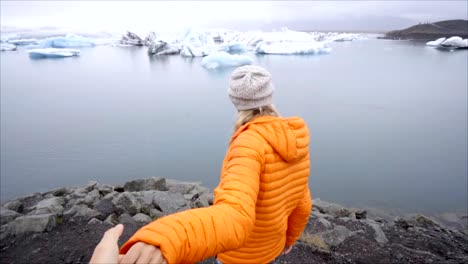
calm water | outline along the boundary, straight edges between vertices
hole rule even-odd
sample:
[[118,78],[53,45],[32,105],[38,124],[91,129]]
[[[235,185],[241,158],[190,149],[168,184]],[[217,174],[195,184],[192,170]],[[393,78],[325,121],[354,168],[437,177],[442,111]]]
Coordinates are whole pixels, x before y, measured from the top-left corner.
[[[24,51],[1,52],[1,198],[5,199],[67,185],[82,185],[91,180],[113,184],[136,178],[159,176],[191,181],[199,181],[210,187],[216,187],[220,167],[227,145],[235,112],[226,94],[229,76],[232,70],[210,71],[201,67],[199,58],[187,59],[177,56],[149,59],[144,48],[97,47],[82,50],[82,57],[51,60],[30,60]],[[334,43],[332,54],[319,56],[254,56],[256,63],[265,66],[272,72],[276,87],[275,102],[283,116],[300,115],[308,122],[311,133],[311,151],[312,167],[310,181],[313,196],[354,206],[369,205],[435,212],[467,209],[467,71],[468,51],[444,52],[409,42],[368,40],[349,43]]]

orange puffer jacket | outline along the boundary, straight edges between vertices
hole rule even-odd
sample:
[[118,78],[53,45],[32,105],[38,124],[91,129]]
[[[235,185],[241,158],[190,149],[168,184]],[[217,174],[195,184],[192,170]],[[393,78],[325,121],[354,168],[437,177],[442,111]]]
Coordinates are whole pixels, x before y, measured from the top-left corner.
[[298,238],[306,225],[312,206],[308,183],[310,161],[309,160],[309,131],[304,121],[297,117],[286,118],[270,117],[260,117],[237,129],[223,163],[220,183],[214,192],[215,198],[213,206],[189,210],[164,217],[147,225],[139,230],[121,247],[121,253],[125,254],[133,244],[140,241],[159,247],[168,263],[193,263],[216,255],[222,263],[268,263],[275,259],[282,251],[285,245],[292,245]]

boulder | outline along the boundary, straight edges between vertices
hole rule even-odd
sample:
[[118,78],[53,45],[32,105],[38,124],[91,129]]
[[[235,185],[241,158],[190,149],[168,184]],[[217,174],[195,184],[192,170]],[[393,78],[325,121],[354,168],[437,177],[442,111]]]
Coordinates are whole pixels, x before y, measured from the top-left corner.
[[57,196],[59,197],[64,196],[72,192],[71,191],[71,190],[67,188],[63,187],[55,190],[54,190],[51,192],[53,196]]
[[104,223],[102,221],[95,218],[92,218],[92,219],[88,221],[88,225],[100,224]]
[[63,205],[65,205],[65,199],[62,197],[53,197],[41,201],[36,205],[30,208],[30,209],[34,210],[28,214],[32,215],[51,214],[61,215],[65,212],[64,211]]
[[161,211],[162,210],[159,206],[154,200],[154,197],[157,195],[158,191],[143,191],[141,192],[137,192],[133,193],[141,204],[141,208],[140,211],[145,214],[149,214],[151,209],[157,209]]
[[135,215],[134,214],[133,219],[136,221],[142,223],[147,224],[151,222],[152,222],[152,218],[147,215],[142,213],[139,213]]
[[441,230],[441,226],[439,223],[432,219],[426,216],[419,214],[410,214],[412,215],[408,215],[401,217],[399,217],[395,219],[395,224],[399,227],[406,229],[410,228],[411,227],[419,227],[427,229],[437,230]]
[[104,223],[106,223],[112,226],[114,226],[118,224],[119,222],[119,218],[115,213],[110,215],[105,219]]
[[153,177],[151,178],[134,180],[132,181],[126,182],[124,186],[125,191],[130,192],[136,192],[141,191],[152,190],[167,191],[166,182],[165,178]]
[[115,185],[114,187],[114,191],[119,192],[120,193],[125,191],[123,186],[121,185]]
[[85,189],[87,192],[91,192],[93,189],[94,191],[94,189],[97,184],[97,182],[95,181],[91,181],[86,185]]
[[55,214],[43,214],[39,215],[31,215],[19,217],[9,224],[8,225],[9,233],[13,235],[17,235],[32,232],[38,232],[51,231],[57,224],[57,219]]
[[3,206],[4,208],[20,213],[22,213],[24,209],[24,205],[21,201],[15,200],[14,201],[10,201],[5,203]]
[[166,215],[185,210],[190,209],[186,200],[183,195],[175,193],[158,191],[155,191],[154,194],[153,201],[158,205],[162,212]]
[[353,218],[355,215],[351,210],[344,207],[338,204],[331,203],[323,201],[319,199],[314,199],[313,202],[313,206],[319,211],[324,214],[327,214],[333,216],[337,218],[342,217],[348,217]]
[[104,196],[112,192],[113,192],[113,187],[109,185],[98,185],[96,188],[101,196]]
[[321,237],[326,244],[330,246],[337,246],[343,242],[345,241],[345,239],[355,234],[356,232],[351,231],[347,228],[343,226],[337,225],[339,226],[336,226],[331,230],[326,231],[318,234],[317,235]]
[[92,218],[98,217],[101,214],[96,210],[94,210],[90,208],[83,204],[78,204],[74,206],[69,210],[64,213],[64,217],[66,221],[72,218],[82,218],[86,221],[88,221]]
[[166,182],[166,186],[169,192],[178,193],[184,195],[188,194],[195,189],[196,186],[200,185],[200,183],[185,182],[169,179],[167,179]]
[[105,200],[113,200],[114,198],[115,197],[120,193],[118,192],[114,190],[114,191],[111,192],[105,195],[102,199]]
[[367,224],[373,228],[375,234],[374,237],[375,241],[379,243],[388,243],[388,240],[386,236],[381,227],[381,223],[371,220],[366,220]]
[[140,212],[141,207],[141,203],[136,199],[134,195],[128,192],[123,192],[114,197],[112,201],[117,208],[122,212],[126,212],[132,215],[134,215]]
[[101,196],[99,191],[95,189],[91,191],[90,191],[84,199],[80,200],[77,204],[85,204],[91,207],[100,200]]
[[21,214],[20,214],[15,211],[7,209],[0,208],[0,225],[3,225],[11,222],[17,218],[21,216]]
[[138,226],[136,225],[138,225],[137,221],[128,214],[127,213],[123,213],[123,214],[119,216],[119,223],[126,225]]
[[116,212],[117,210],[116,206],[109,200],[99,200],[101,201],[97,202],[94,208],[99,214],[100,215],[96,217],[100,220],[103,220],[107,218],[110,215]]
[[152,219],[155,220],[164,216],[166,215],[161,211],[156,209],[151,209],[149,214]]
[[214,197],[213,193],[202,193],[200,194],[196,194],[192,197],[191,202],[191,206],[192,208],[196,208],[207,207],[213,204]]

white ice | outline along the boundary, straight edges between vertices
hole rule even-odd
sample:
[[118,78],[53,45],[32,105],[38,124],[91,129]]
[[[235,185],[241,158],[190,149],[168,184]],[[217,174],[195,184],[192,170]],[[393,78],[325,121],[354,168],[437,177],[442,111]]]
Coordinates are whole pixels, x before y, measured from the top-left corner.
[[66,48],[87,47],[92,47],[96,46],[96,44],[94,40],[90,38],[85,37],[73,34],[67,34],[66,36],[62,37],[54,37],[48,38],[38,41],[38,45],[29,46],[29,48]]
[[448,47],[451,47],[464,48],[468,47],[468,39],[462,39],[461,37],[455,36],[454,36],[442,42],[440,45]]
[[6,43],[0,43],[0,50],[3,51],[12,51],[16,50],[16,46],[12,44]]
[[256,46],[255,51],[256,53],[265,54],[281,54],[285,55],[292,54],[327,54],[331,52],[331,48],[327,47],[324,42],[309,41],[311,42],[275,42],[271,43],[267,42],[261,42]]
[[427,42],[426,45],[431,46],[438,46],[447,39],[445,38],[439,38],[439,39],[432,41]]
[[75,49],[69,49],[49,48],[44,48],[42,49],[34,49],[28,50],[29,56],[32,58],[60,58],[67,57],[78,56],[80,55],[80,51]]
[[37,42],[37,40],[35,39],[11,39],[7,40],[7,42],[8,43],[16,45],[25,45],[36,44]]
[[214,52],[207,56],[203,58],[201,63],[203,67],[210,69],[212,69],[224,67],[230,67],[246,65],[253,63],[253,59],[245,55],[233,55],[223,51],[218,51],[220,52]]

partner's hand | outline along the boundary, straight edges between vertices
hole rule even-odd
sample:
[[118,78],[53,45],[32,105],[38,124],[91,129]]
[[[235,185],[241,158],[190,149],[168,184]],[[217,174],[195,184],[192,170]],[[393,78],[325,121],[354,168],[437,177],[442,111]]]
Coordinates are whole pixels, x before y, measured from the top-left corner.
[[167,263],[160,250],[160,249],[152,245],[147,244],[142,242],[138,242],[133,245],[129,250],[126,255],[124,255],[121,259],[119,263],[144,263],[165,264]]
[[124,227],[122,224],[120,224],[106,231],[102,239],[95,249],[89,264],[96,264],[100,263],[104,264],[117,264],[119,259],[119,250],[117,242],[123,231]]
[[293,246],[291,245],[289,246],[285,246],[282,252],[282,255],[286,255],[290,253],[292,249]]

